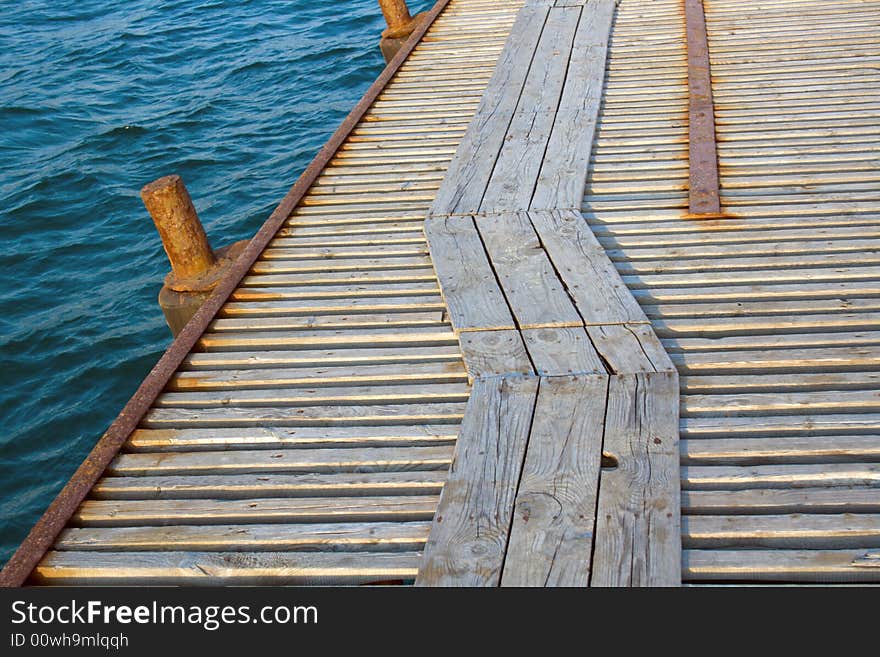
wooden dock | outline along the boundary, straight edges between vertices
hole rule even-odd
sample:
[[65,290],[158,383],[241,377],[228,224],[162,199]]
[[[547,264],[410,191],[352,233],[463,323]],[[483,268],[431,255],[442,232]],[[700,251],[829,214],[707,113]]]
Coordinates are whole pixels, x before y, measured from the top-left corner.
[[0,575],[2,584],[337,584],[414,583],[421,586],[672,586],[707,583],[880,582],[880,168],[880,1],[761,0],[747,5],[725,0],[441,0],[248,247],[241,261],[181,335]]

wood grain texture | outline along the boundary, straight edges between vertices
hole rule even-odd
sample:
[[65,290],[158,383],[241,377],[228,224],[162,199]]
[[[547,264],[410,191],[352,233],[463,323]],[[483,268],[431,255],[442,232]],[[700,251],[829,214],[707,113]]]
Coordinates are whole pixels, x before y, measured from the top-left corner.
[[646,323],[647,319],[637,303],[623,282],[581,214],[573,211],[529,211],[529,217],[548,255],[586,324]]
[[475,217],[475,221],[493,269],[500,283],[519,329],[547,326],[579,326],[583,323],[566,290],[556,273],[533,228],[527,214],[512,212]]
[[538,386],[536,377],[477,379],[466,411],[449,476],[434,520],[416,581],[416,586],[498,586],[512,519],[513,507],[532,420]]
[[543,377],[590,373],[599,374],[607,373],[605,367],[583,327],[560,328],[550,327],[551,328],[525,329],[520,332],[538,374]]
[[617,460],[617,467],[604,469],[601,474],[597,516],[596,539],[591,586],[679,586],[681,581],[680,493],[677,418],[678,381],[675,374],[665,372],[615,376],[610,379],[603,451]]
[[33,579],[39,584],[72,585],[184,585],[194,586],[243,585],[342,585],[366,584],[397,579],[412,579],[418,569],[419,553],[372,553],[367,560],[361,553],[298,553],[276,552],[251,553],[195,552],[95,552],[49,551],[35,569]]
[[602,446],[608,378],[603,375],[544,378],[540,383],[532,428],[515,504],[515,510],[501,582],[501,586],[588,586],[589,579]]
[[458,147],[444,179],[431,206],[431,214],[472,214],[478,211],[497,158],[504,144],[508,126],[512,118],[528,75],[534,51],[544,27],[550,9],[546,6],[525,6],[520,10],[476,113]]
[[558,0],[556,6],[562,1],[568,6],[583,6],[573,44],[565,83],[555,119],[529,208],[541,210],[564,208],[579,208],[582,201],[594,136],[605,80],[607,46],[614,14],[615,0]]
[[443,217],[439,216],[429,216],[425,223],[425,230],[434,264],[453,327],[458,331],[470,329],[514,329],[515,325],[504,296],[498,284],[473,220],[470,216]]
[[549,11],[546,23],[534,51],[527,78],[505,136],[504,142],[487,185],[480,207],[481,213],[494,213],[519,210],[528,208],[545,155],[564,86],[575,32],[581,12],[580,8],[554,8]]
[[487,331],[462,331],[459,336],[461,350],[470,379],[522,374],[527,375],[534,374],[534,370],[520,332],[515,330],[491,330]]

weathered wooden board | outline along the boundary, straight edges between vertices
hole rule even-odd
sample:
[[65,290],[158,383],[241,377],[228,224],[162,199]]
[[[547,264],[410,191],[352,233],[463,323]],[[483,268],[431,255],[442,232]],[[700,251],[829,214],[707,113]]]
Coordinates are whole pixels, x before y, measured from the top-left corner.
[[102,527],[123,526],[149,526],[229,524],[292,523],[308,522],[323,523],[337,521],[348,522],[429,521],[436,510],[437,495],[362,497],[275,498],[225,499],[216,500],[206,499],[86,500],[72,517],[74,526]]
[[425,230],[437,274],[453,327],[458,331],[470,329],[514,329],[515,325],[503,293],[499,286],[473,219],[469,216],[429,216],[425,223]]
[[514,514],[501,581],[501,586],[588,586],[589,579],[608,382],[606,375],[555,377],[542,379],[539,387],[534,419],[515,503]]
[[515,330],[488,330],[486,331],[462,331],[459,335],[461,351],[470,378],[534,374],[534,370],[522,338],[526,336]]
[[575,36],[563,91],[534,192],[528,207],[534,210],[541,210],[580,207],[587,175],[595,130],[604,84],[607,48],[615,7],[615,0],[557,0],[557,8],[563,1],[568,6],[584,5]]
[[587,325],[598,324],[646,323],[647,319],[623,282],[581,214],[570,211],[529,211],[529,216],[544,248]]
[[55,546],[55,550],[114,551],[225,551],[248,552],[282,551],[407,552],[422,550],[430,528],[430,522],[386,522],[378,523],[278,524],[96,528],[69,528],[61,534]]
[[42,584],[69,585],[194,585],[202,586],[239,585],[317,585],[366,584],[392,580],[411,579],[416,575],[420,553],[374,553],[367,560],[361,553],[298,553],[276,552],[251,553],[183,552],[90,552],[52,551],[47,554],[34,571],[35,582]]
[[603,449],[618,465],[602,470],[597,513],[596,539],[591,586],[679,586],[681,581],[680,498],[677,393],[677,374],[664,372],[611,376]]
[[532,420],[539,381],[533,377],[477,379],[466,411],[448,480],[443,491],[416,581],[416,586],[497,586],[500,580],[513,512],[513,507]]
[[142,476],[102,477],[92,491],[92,498],[99,500],[205,499],[234,499],[306,497],[391,496],[437,495],[433,502],[436,507],[447,470],[422,471],[355,473],[252,474]]
[[581,326],[583,322],[562,282],[557,275],[532,226],[526,213],[509,212],[475,217],[475,221],[493,269],[496,275],[519,328],[523,329],[547,326]]
[[880,569],[858,568],[859,560],[865,556],[865,550],[788,550],[784,549],[764,550],[685,550],[682,555],[683,577],[689,581],[741,580],[773,582],[851,582],[880,581]]
[[583,327],[560,328],[550,327],[537,329],[524,329],[521,333],[530,357],[534,363],[537,374],[543,377],[590,373],[599,374],[606,374],[606,368]]
[[528,209],[541,170],[563,89],[567,81],[567,74],[574,36],[581,8],[550,9],[543,31],[534,50],[525,84],[518,99],[516,109],[507,129],[503,145],[497,158],[480,205],[480,213],[496,213]]
[[472,214],[478,212],[486,187],[504,143],[507,128],[516,108],[530,69],[530,62],[550,11],[549,7],[525,6],[520,10],[503,51],[499,58],[493,75],[486,88],[476,113],[455,153],[444,180],[434,198],[430,212],[437,215],[454,214]]

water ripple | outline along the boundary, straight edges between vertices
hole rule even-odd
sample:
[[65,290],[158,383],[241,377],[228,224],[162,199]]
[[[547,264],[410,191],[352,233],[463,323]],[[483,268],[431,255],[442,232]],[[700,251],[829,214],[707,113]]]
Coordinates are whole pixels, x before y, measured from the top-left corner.
[[[281,0],[242,3],[231,0],[113,1],[5,2],[0,19],[0,216],[4,247],[0,252],[0,400],[0,561],[4,562],[140,383],[170,341],[155,299],[167,266],[155,230],[137,195],[141,184],[174,171],[184,177],[215,246],[251,236],[384,65],[375,43],[383,25],[375,0],[350,0],[346,3]],[[430,2],[411,2],[412,10],[423,10]]]

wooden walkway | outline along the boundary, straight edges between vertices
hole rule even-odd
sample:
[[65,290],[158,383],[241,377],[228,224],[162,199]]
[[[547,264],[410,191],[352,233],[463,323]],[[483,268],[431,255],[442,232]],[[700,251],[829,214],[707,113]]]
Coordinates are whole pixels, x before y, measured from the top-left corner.
[[863,582],[880,580],[876,556],[880,543],[880,354],[878,343],[880,181],[880,1],[827,3],[816,0],[763,0],[752,3],[712,0],[706,6],[720,172],[722,216],[707,219],[688,215],[688,105],[686,32],[679,0],[621,0],[613,31],[604,99],[583,206],[583,214],[681,373],[681,423],[683,578],[686,582]]
[[87,495],[20,578],[39,584],[344,584],[401,582],[421,585],[598,586],[778,582],[878,582],[880,578],[880,342],[878,336],[880,183],[880,1],[761,0],[751,4],[714,0],[706,5],[720,212],[694,216],[693,82],[683,0],[452,0],[437,5],[438,17],[284,221]]

